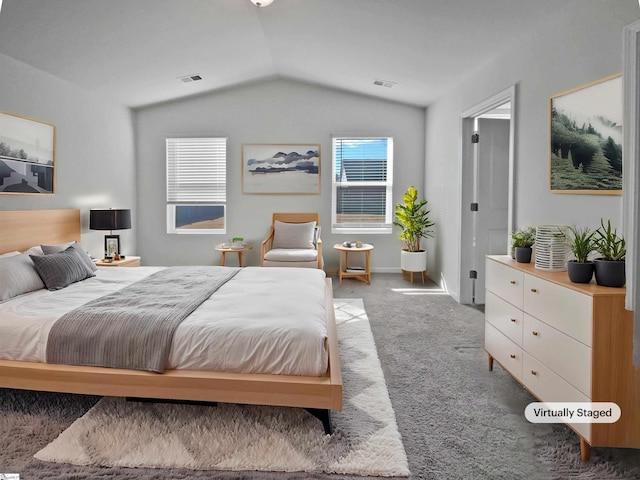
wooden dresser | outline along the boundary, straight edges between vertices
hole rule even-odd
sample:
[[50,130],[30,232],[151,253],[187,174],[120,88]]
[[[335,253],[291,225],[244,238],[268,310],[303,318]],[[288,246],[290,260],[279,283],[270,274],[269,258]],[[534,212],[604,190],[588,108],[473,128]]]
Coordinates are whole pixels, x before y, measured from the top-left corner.
[[570,282],[566,272],[550,272],[536,269],[534,265],[517,263],[508,256],[488,256],[486,262],[485,347],[489,357],[489,370],[495,360],[539,400],[547,402],[614,402],[621,408],[622,416],[616,423],[568,424],[580,437],[582,460],[589,459],[589,446],[606,447],[640,448],[640,368],[635,368],[632,361],[633,339],[633,313],[624,309],[625,289],[602,287],[595,284],[577,284]]

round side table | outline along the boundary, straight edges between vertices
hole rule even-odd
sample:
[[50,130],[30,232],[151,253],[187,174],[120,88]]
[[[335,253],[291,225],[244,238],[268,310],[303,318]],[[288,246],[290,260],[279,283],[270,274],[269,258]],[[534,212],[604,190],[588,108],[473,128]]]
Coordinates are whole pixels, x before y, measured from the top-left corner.
[[[370,254],[374,247],[370,244],[363,243],[361,247],[346,247],[341,244],[336,244],[332,247],[338,251],[340,256],[339,271],[339,281],[340,285],[343,278],[353,278],[364,282],[370,284],[371,273],[370,270]],[[365,254],[365,269],[361,271],[355,271],[348,268],[349,263],[348,260],[349,253],[356,253],[360,252]]]
[[225,255],[228,253],[237,253],[238,257],[238,263],[239,267],[243,267],[243,253],[249,251],[253,249],[253,245],[244,245],[241,247],[235,247],[225,246],[224,244],[220,244],[215,246],[215,250],[221,252],[221,266],[225,266]]

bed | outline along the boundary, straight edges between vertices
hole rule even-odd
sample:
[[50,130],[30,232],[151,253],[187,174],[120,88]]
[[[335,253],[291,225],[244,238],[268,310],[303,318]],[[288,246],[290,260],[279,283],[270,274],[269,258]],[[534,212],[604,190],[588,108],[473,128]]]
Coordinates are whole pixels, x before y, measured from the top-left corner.
[[[322,279],[324,294],[324,305],[326,333],[326,370],[312,374],[247,373],[239,371],[203,370],[195,363],[178,369],[170,362],[171,368],[159,373],[123,368],[110,368],[44,363],[35,357],[29,361],[0,359],[0,387],[45,391],[152,399],[165,399],[204,402],[218,402],[286,406],[306,408],[321,419],[326,431],[330,429],[329,410],[342,410],[342,384],[331,285],[331,279]],[[22,251],[39,244],[58,244],[80,240],[80,210],[33,210],[29,211],[0,211],[0,254],[15,251]],[[133,271],[138,269],[127,269],[129,277],[144,276],[144,267],[134,275]],[[241,269],[237,277],[249,275],[250,270]],[[105,268],[112,276],[119,269]],[[265,275],[264,269],[255,268],[258,275]]]

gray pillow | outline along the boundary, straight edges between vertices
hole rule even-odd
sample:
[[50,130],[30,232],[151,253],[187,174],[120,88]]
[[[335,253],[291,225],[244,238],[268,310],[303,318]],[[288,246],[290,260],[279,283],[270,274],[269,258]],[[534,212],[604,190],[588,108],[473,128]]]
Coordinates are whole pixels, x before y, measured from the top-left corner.
[[38,274],[48,290],[57,290],[65,287],[73,283],[95,276],[95,275],[86,265],[76,248],[71,246],[63,251],[42,256],[30,255],[32,261]]
[[69,243],[54,245],[40,245],[45,255],[59,252],[64,250],[70,246],[76,249],[84,262],[91,271],[96,271],[97,267],[86,252],[78,242],[74,241]]
[[274,241],[273,248],[315,249],[314,238],[316,222],[298,223],[289,223],[281,222],[276,220],[274,224]]
[[36,271],[32,262],[27,254],[25,253],[13,256],[0,258],[0,303],[22,294],[27,293],[44,288],[44,284]]

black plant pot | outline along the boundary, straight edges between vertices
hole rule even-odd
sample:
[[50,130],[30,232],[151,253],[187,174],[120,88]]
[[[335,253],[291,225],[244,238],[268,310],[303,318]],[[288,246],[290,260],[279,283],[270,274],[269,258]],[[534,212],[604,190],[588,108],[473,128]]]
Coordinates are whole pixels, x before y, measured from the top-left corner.
[[594,262],[590,261],[584,262],[579,262],[575,260],[570,260],[572,261],[567,262],[567,268],[568,276],[571,281],[575,283],[590,283],[592,279],[595,267]]
[[515,247],[515,258],[516,262],[521,263],[530,263],[532,255],[532,247]]
[[595,259],[594,263],[595,265],[595,274],[596,282],[598,285],[610,287],[622,287],[626,284],[625,261],[621,260],[613,260]]

